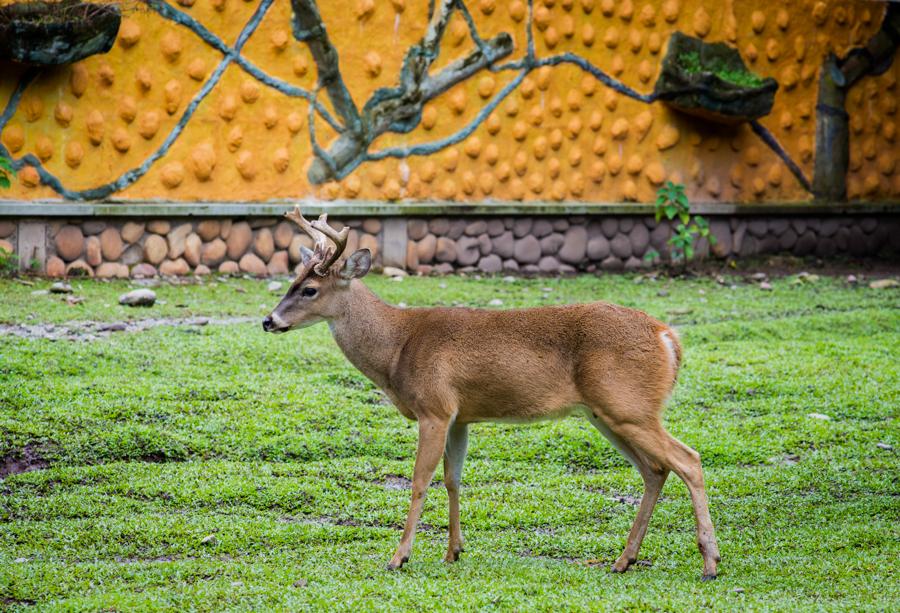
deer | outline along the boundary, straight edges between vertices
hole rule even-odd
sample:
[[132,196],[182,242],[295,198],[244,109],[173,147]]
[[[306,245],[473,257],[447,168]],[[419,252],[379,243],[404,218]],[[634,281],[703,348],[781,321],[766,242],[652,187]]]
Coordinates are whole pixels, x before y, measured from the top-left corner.
[[372,265],[372,252],[362,248],[342,259],[350,227],[337,231],[327,223],[327,213],[310,222],[303,217],[299,206],[284,215],[313,240],[314,249],[303,246],[297,275],[278,305],[261,321],[264,332],[284,333],[326,321],[337,345],[350,362],[385,393],[403,416],[418,423],[418,439],[408,512],[400,541],[387,567],[396,571],[409,560],[426,493],[441,459],[449,504],[447,563],[457,561],[464,547],[460,523],[460,486],[470,424],[488,421],[526,422],[566,416],[578,411],[639,471],[645,489],[623,551],[610,568],[619,574],[635,563],[659,494],[671,471],[687,484],[695,516],[697,545],[703,560],[703,580],[715,579],[720,556],[708,505],[700,454],[666,432],[660,416],[675,384],[683,355],[677,332],[643,312],[606,302],[505,310],[456,307],[410,308],[387,305],[361,281]]

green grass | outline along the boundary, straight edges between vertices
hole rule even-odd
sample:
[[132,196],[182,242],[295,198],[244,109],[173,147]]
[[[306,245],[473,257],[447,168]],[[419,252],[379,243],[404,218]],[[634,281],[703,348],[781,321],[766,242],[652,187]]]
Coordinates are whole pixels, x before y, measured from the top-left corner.
[[746,69],[740,70],[731,68],[720,58],[712,58],[709,64],[702,64],[699,52],[692,51],[683,53],[678,56],[678,63],[684,68],[687,73],[692,74],[703,72],[709,72],[728,82],[741,86],[753,88],[761,86],[764,82],[762,78]]
[[[484,305],[498,297],[506,307],[604,299],[643,309],[679,327],[685,347],[685,367],[665,417],[669,431],[701,452],[722,558],[719,580],[703,584],[690,503],[684,484],[670,477],[650,525],[639,559],[652,563],[615,576],[605,568],[621,551],[642,491],[639,475],[581,418],[527,425],[479,424],[472,428],[461,503],[466,552],[455,566],[440,562],[446,547],[446,492],[431,488],[411,561],[399,573],[383,570],[398,540],[410,493],[395,485],[411,473],[416,431],[369,382],[343,359],[324,325],[282,336],[265,335],[258,324],[161,327],[81,343],[0,336],[0,458],[26,448],[44,457],[50,467],[0,480],[0,606],[61,610],[382,609],[753,609],[896,609],[900,598],[900,426],[900,292],[851,287],[827,278],[803,285],[775,279],[771,293],[736,280],[733,288],[708,280],[678,281],[586,276],[568,280],[372,279],[368,283],[390,301],[414,305],[449,304]],[[49,286],[0,281],[0,322],[33,324],[142,317],[261,316],[279,300],[262,282],[209,280],[200,286],[159,286],[160,304],[150,309],[126,309],[115,302],[130,284],[74,281],[80,305],[32,292]],[[809,413],[826,413],[831,421],[808,418]]]

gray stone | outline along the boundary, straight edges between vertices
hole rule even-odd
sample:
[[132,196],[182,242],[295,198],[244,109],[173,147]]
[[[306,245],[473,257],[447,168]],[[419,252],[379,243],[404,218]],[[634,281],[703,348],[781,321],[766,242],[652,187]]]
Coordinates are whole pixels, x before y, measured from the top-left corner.
[[716,220],[710,221],[710,234],[715,237],[715,244],[711,246],[711,251],[716,257],[723,258],[727,257],[731,253],[732,247],[732,235],[729,223],[726,220]]
[[877,219],[870,217],[866,217],[861,221],[860,226],[863,231],[868,234],[874,231],[878,225]]
[[533,264],[538,262],[541,256],[541,248],[539,240],[533,235],[529,235],[515,241],[514,248],[514,258],[521,264]]
[[454,269],[452,265],[448,262],[441,262],[434,267],[433,271],[438,274],[445,275],[453,273]]
[[642,268],[643,264],[642,260],[634,256],[631,256],[625,261],[624,266],[624,270],[633,272],[638,270]]
[[626,234],[631,231],[634,226],[634,221],[633,217],[623,217],[619,222],[619,231]]
[[185,245],[185,240],[192,230],[192,224],[188,223],[184,223],[171,230],[167,235],[168,255],[169,259],[177,259],[184,253]]
[[564,232],[568,230],[570,226],[569,220],[562,218],[557,219],[553,220],[553,230],[557,232]]
[[855,256],[862,256],[868,254],[868,240],[860,224],[851,228],[848,243],[848,247],[851,254]]
[[845,227],[841,227],[835,234],[835,240],[839,251],[844,252],[848,251],[848,247],[850,232],[849,228]]
[[490,274],[499,273],[503,268],[503,263],[501,258],[495,254],[491,254],[481,258],[478,263],[478,269],[485,273]]
[[429,231],[433,234],[440,236],[446,235],[450,226],[449,220],[445,218],[434,218],[429,221],[428,224]]
[[597,236],[603,235],[602,226],[601,222],[597,221],[591,221],[587,226],[587,231],[590,238]]
[[814,250],[816,246],[816,235],[811,231],[807,230],[799,236],[794,249],[794,253],[799,256],[803,256],[811,254]]
[[[650,245],[661,254],[667,252],[668,247],[667,242],[671,235],[671,226],[667,223],[659,223],[650,233]],[[725,224],[725,229],[728,233],[730,247],[730,230],[728,227],[726,222],[720,222]],[[717,222],[710,222],[712,224]]]
[[617,219],[613,218],[604,218],[601,223],[602,232],[606,238],[611,239],[615,236],[619,228],[619,224]]
[[631,244],[627,237],[621,233],[617,233],[610,242],[611,253],[619,258],[624,259],[632,255]]
[[124,250],[120,257],[120,261],[128,266],[132,266],[137,264],[143,260],[143,249],[141,245],[136,243]]
[[629,234],[629,239],[631,243],[633,254],[639,256],[644,254],[649,244],[649,232],[646,227],[641,223],[635,223]]
[[611,255],[606,258],[600,263],[600,269],[607,271],[620,271],[624,269],[624,265],[622,260],[612,255]]
[[748,223],[744,220],[741,220],[734,232],[732,239],[732,252],[736,254],[742,253],[743,242],[746,236]]
[[553,230],[552,222],[549,219],[539,218],[534,221],[531,231],[531,234],[538,238],[541,238],[550,234]]
[[495,237],[500,235],[504,233],[505,228],[503,220],[495,218],[487,221],[487,232],[490,237]]
[[609,256],[610,252],[610,247],[608,239],[603,234],[590,238],[586,247],[586,254],[588,258],[593,261],[597,261],[602,260]]
[[[274,226],[278,223],[278,219],[274,218],[254,218],[249,222],[252,229],[257,229],[261,228]],[[335,224],[335,220],[330,220],[330,224],[334,226],[339,226],[335,229],[340,229],[340,224]]]
[[540,239],[541,249],[542,255],[556,255],[564,243],[563,235],[558,233],[552,233]]
[[366,218],[362,223],[362,229],[366,232],[370,234],[377,234],[381,231],[382,227],[382,221],[376,218]]
[[512,230],[515,238],[522,238],[532,230],[533,220],[530,218],[526,217],[524,218],[520,218],[515,220]]
[[505,231],[500,235],[492,239],[492,252],[503,258],[509,258],[513,257],[514,251],[514,239],[512,231]]
[[156,295],[154,291],[148,288],[139,288],[122,295],[119,298],[119,304],[130,306],[141,306],[146,307],[153,306],[156,299]]
[[801,218],[795,218],[791,220],[791,225],[795,232],[800,236],[806,231],[807,227],[806,220]]
[[82,231],[85,236],[90,236],[99,234],[106,228],[106,224],[104,221],[94,220],[90,220],[82,223],[81,226]]
[[754,236],[758,238],[762,238],[766,235],[768,228],[768,223],[763,219],[753,219],[747,223],[747,231]]
[[543,273],[555,273],[559,272],[560,267],[560,263],[555,257],[551,256],[544,256],[539,260],[538,265],[539,270]]
[[456,242],[457,264],[461,266],[467,266],[474,265],[479,259],[481,255],[479,247],[479,242],[477,238],[469,236],[461,236]]
[[742,257],[746,257],[754,255],[759,252],[759,242],[757,238],[753,236],[745,235],[739,252],[736,253]]
[[407,231],[408,237],[412,240],[418,241],[424,238],[429,233],[428,223],[422,219],[410,219],[407,223]]
[[840,227],[839,220],[833,217],[827,217],[821,224],[819,230],[820,237],[830,237],[834,236]]
[[72,287],[68,283],[61,281],[55,282],[49,287],[49,292],[55,294],[71,294],[73,291]]
[[446,234],[447,237],[455,240],[462,236],[467,224],[464,219],[458,219],[450,222],[449,228]]
[[583,226],[575,226],[569,228],[564,235],[564,243],[558,254],[559,259],[563,262],[570,264],[580,264],[585,258],[588,242],[588,236],[587,229]]
[[476,220],[466,225],[464,232],[467,236],[477,236],[486,232],[487,230],[487,222],[483,220]]
[[828,237],[820,237],[817,243],[815,251],[815,255],[819,257],[831,257],[837,253],[837,245],[835,239]]
[[521,267],[520,271],[523,275],[528,276],[533,276],[539,274],[540,270],[538,266],[534,264],[528,264]]
[[519,265],[516,260],[510,258],[503,261],[503,271],[519,271]]
[[491,253],[492,249],[492,244],[490,236],[485,232],[477,237],[480,251],[481,255],[487,255]]
[[769,232],[777,236],[781,236],[790,226],[790,220],[783,218],[775,218],[769,220],[768,225]]
[[432,234],[428,234],[416,243],[416,247],[419,263],[431,263],[435,256],[438,239]]
[[780,250],[785,251],[791,251],[795,245],[797,240],[797,235],[793,228],[788,228],[779,238],[779,246]]
[[456,260],[456,243],[445,236],[442,236],[437,239],[435,257],[438,262],[445,263],[449,263]]

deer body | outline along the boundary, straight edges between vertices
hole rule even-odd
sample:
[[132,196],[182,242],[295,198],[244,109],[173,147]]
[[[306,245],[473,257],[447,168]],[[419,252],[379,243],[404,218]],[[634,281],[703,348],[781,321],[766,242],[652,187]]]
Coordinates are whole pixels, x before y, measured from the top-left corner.
[[[459,516],[459,488],[470,423],[485,421],[524,421],[563,416],[574,410],[583,409],[593,425],[640,471],[646,489],[624,551],[612,567],[620,573],[634,562],[656,500],[670,470],[686,482],[694,504],[698,544],[704,559],[704,578],[715,577],[719,554],[708,509],[699,454],[667,434],[659,418],[677,375],[682,350],[673,330],[642,312],[603,302],[513,310],[487,310],[456,308],[395,308],[384,303],[357,279],[367,272],[371,258],[365,249],[351,255],[342,268],[311,275],[330,255],[320,247],[316,253],[304,252],[305,270],[263,325],[267,331],[282,332],[325,320],[346,358],[386,393],[403,415],[418,422],[419,440],[412,484],[412,498],[403,536],[388,568],[400,568],[408,559],[427,489],[442,456],[450,507],[448,561],[455,561],[463,547]],[[311,226],[317,230],[324,222],[321,218]]]

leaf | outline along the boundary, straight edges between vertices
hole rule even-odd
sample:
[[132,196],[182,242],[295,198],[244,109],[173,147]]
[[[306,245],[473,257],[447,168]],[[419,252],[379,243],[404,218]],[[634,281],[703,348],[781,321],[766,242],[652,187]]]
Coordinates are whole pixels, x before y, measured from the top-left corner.
[[686,245],[684,250],[686,259],[692,259],[694,254],[694,250],[692,245],[688,244],[690,245]]
[[669,220],[673,219],[677,213],[677,208],[675,205],[669,204],[664,209],[666,215]]
[[10,186],[10,181],[8,177],[4,174],[0,174],[0,187],[5,188],[9,188]]
[[686,224],[689,223],[690,219],[690,215],[687,211],[683,210],[682,210],[680,211],[679,212],[679,218],[681,219],[682,223]]
[[1,168],[11,173],[15,173],[15,171],[10,160],[0,155],[0,168]]

